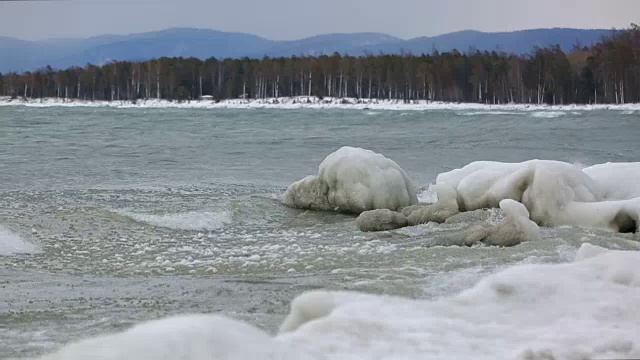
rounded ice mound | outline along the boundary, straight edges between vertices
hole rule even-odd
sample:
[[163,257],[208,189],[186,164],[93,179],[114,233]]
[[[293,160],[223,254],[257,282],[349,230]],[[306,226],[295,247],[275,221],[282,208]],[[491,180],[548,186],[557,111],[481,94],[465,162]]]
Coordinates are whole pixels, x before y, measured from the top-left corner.
[[634,163],[608,163],[591,166],[583,169],[583,172],[590,176],[601,188],[604,192],[603,196],[605,200],[623,200],[640,197],[640,166],[640,162]]
[[68,345],[54,353],[40,358],[40,360],[84,360],[88,359],[111,360],[170,360],[181,359],[204,360],[231,359],[298,359],[301,354],[294,354],[290,347],[280,344],[267,334],[252,326],[233,320],[213,315],[186,315],[147,322],[121,333],[93,338]]
[[384,209],[395,210],[418,203],[415,186],[398,164],[382,155],[369,150],[351,147],[343,147],[326,157],[319,167],[319,172],[317,176],[310,176],[291,185],[281,199],[282,203],[291,207],[316,210],[330,210],[334,211],[359,214],[369,210]]
[[361,231],[365,232],[384,231],[391,230],[407,226],[407,217],[401,213],[385,209],[381,209],[377,210],[373,210],[362,212],[358,217],[356,221],[358,227]]

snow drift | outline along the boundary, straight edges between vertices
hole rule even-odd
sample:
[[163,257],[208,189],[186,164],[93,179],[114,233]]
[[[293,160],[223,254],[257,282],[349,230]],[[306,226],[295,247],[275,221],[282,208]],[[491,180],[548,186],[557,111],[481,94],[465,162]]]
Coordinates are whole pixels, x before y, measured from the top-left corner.
[[[279,336],[272,337],[246,324],[212,315],[194,315],[149,322],[122,333],[90,339],[65,347],[41,360],[109,359],[130,360],[195,359],[441,359],[445,358],[504,359],[537,359],[640,358],[640,312],[635,310],[640,300],[640,252],[613,251],[585,244],[579,249],[574,262],[563,264],[533,264],[516,266],[486,277],[471,288],[451,297],[427,301],[345,292],[314,291],[301,295],[292,302],[290,313],[282,324]],[[516,204],[509,202],[504,206],[519,217],[524,215]]]
[[[573,225],[606,229],[622,232],[637,232],[640,209],[640,187],[635,180],[640,173],[640,163],[628,164],[606,164],[582,170],[574,165],[558,161],[531,160],[520,163],[504,163],[484,161],[474,162],[462,168],[438,175],[435,184],[446,184],[455,190],[456,201],[461,210],[467,211],[485,208],[497,208],[502,200],[509,199],[522,203],[529,212],[532,220],[543,226]],[[453,194],[447,201],[454,201]]]
[[632,358],[640,356],[640,340],[636,335],[640,329],[640,315],[634,309],[640,298],[640,269],[635,265],[640,259],[640,252],[610,251],[585,244],[579,251],[575,263],[556,265],[526,265],[514,267],[481,280],[476,286],[453,297],[432,301],[413,301],[399,298],[336,292],[311,292],[295,300],[278,340],[329,352],[330,358],[395,359],[466,358],[482,359],[589,358]]
[[344,212],[359,214],[365,211],[380,209],[395,210],[418,203],[415,186],[397,163],[383,156],[372,151],[359,148],[343,147],[326,157],[319,167],[319,172],[317,176],[309,176],[291,185],[281,199],[282,203],[291,207],[315,210]]
[[180,359],[199,360],[240,359],[308,359],[304,354],[296,353],[290,346],[274,341],[272,337],[248,324],[214,315],[202,315],[179,316],[147,322],[134,327],[122,333],[97,337],[69,345],[50,355],[40,358],[40,360],[84,360],[88,359],[101,360],[170,360]]

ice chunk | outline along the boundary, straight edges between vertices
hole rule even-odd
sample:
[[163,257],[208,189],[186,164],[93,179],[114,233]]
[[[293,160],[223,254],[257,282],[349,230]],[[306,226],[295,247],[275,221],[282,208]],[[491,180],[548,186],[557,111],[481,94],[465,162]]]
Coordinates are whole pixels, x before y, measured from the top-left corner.
[[[437,176],[436,183],[450,185],[457,193],[457,202],[461,210],[467,211],[485,208],[496,208],[502,200],[509,199],[521,202],[529,211],[531,219],[542,226],[574,225],[607,229],[623,232],[637,232],[640,209],[640,198],[630,198],[636,195],[635,191],[625,190],[615,191],[616,184],[625,185],[615,179],[623,179],[622,174],[609,182],[603,174],[597,182],[575,165],[558,161],[532,160],[521,163],[475,162],[464,167]],[[637,169],[623,171],[628,175]],[[607,196],[618,200],[609,202]]]
[[319,167],[319,172],[317,176],[308,177],[291,185],[283,196],[281,202],[288,206],[306,209],[323,210],[329,210],[359,214],[364,211],[379,209],[395,210],[418,203],[415,187],[406,174],[397,163],[383,156],[372,151],[359,148],[343,147],[325,158]]

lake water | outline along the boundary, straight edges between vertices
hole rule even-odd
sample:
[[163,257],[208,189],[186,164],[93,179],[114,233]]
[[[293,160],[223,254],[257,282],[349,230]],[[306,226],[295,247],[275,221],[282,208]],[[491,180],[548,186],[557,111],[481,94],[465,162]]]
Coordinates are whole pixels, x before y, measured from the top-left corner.
[[72,108],[36,108],[13,106],[0,108],[0,357],[40,355],[74,339],[123,329],[143,320],[184,313],[219,313],[251,323],[273,333],[286,315],[292,298],[310,289],[344,289],[425,299],[456,293],[488,274],[518,263],[554,263],[570,261],[583,241],[619,249],[639,249],[633,234],[616,234],[566,227],[543,230],[543,241],[508,248],[486,247],[433,247],[433,240],[460,230],[454,226],[430,225],[384,233],[360,233],[352,216],[294,210],[282,206],[276,198],[294,181],[317,172],[318,164],[330,153],[345,145],[367,148],[395,160],[421,189],[421,199],[433,197],[426,189],[436,175],[476,160],[514,161],[552,159],[589,165],[606,162],[637,161],[640,157],[640,114],[616,111],[552,112],[437,111],[303,110],[223,110]]

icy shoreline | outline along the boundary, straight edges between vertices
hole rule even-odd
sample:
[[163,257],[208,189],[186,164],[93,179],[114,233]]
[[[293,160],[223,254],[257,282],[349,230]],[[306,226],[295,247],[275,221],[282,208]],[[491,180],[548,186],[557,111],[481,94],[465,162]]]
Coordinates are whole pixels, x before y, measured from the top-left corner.
[[13,99],[6,97],[0,97],[0,106],[57,107],[100,107],[123,108],[173,108],[196,109],[305,109],[380,110],[424,111],[443,110],[512,111],[580,111],[603,110],[628,111],[640,111],[640,104],[634,104],[562,105],[508,104],[449,103],[418,100],[407,102],[400,100],[390,100],[343,98],[294,97],[280,98],[252,99],[231,99],[218,102],[210,100],[172,101],[160,99],[151,99],[132,101],[125,100],[111,101],[72,100],[55,98],[33,99]]

